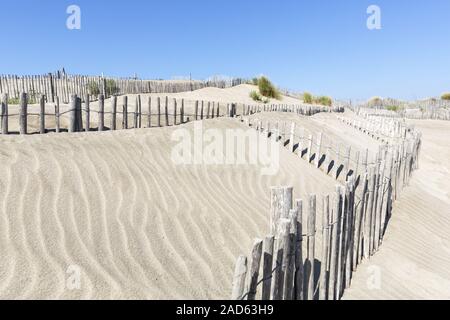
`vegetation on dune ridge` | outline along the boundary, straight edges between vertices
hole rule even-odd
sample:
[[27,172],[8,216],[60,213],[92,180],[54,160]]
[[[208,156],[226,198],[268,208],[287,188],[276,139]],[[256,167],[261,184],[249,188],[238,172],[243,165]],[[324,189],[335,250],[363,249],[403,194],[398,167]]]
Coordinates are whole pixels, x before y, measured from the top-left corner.
[[373,107],[380,106],[383,104],[383,99],[381,97],[375,96],[377,97],[373,97],[369,99],[367,103],[369,107]]
[[276,99],[277,100],[281,100],[281,95],[278,89],[273,85],[269,79],[263,76],[259,78],[253,78],[249,83],[253,85],[257,85],[259,90],[259,92],[255,91],[250,92],[250,97],[255,101],[259,102],[268,103],[270,98]]
[[450,92],[446,92],[448,93],[443,93],[441,97],[442,100],[450,100]]
[[303,102],[309,104],[316,104],[320,105],[327,106],[331,107],[333,102],[332,98],[327,96],[314,96],[310,93],[308,92],[304,92],[303,95]]
[[307,92],[306,92],[304,93],[303,94],[303,99],[304,103],[311,104],[313,103],[313,97],[311,93]]

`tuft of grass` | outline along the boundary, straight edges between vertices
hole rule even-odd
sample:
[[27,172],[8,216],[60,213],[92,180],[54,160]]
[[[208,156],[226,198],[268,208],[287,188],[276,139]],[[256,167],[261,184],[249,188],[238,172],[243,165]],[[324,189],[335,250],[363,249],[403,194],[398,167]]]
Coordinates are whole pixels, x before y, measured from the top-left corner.
[[250,96],[253,100],[257,102],[268,103],[269,101],[269,99],[260,95],[257,91],[252,91],[250,94]]
[[388,106],[387,105],[386,110],[390,111],[397,112],[400,110],[400,107],[396,105],[390,105],[392,106]]
[[273,98],[277,100],[281,100],[281,96],[279,92],[275,87],[270,81],[268,78],[264,77],[260,77],[258,80],[258,85],[261,96],[262,95],[269,98]]
[[446,93],[442,94],[441,99],[444,100],[450,100],[450,92],[448,93]]
[[326,96],[319,96],[321,97],[317,97],[314,99],[314,103],[325,106],[327,106],[331,107],[332,105],[332,99],[330,97]]
[[368,102],[368,106],[372,107],[381,106],[383,102],[382,98],[378,97],[372,97]]
[[311,93],[307,92],[306,91],[303,95],[303,99],[304,103],[311,104],[313,103],[313,97]]

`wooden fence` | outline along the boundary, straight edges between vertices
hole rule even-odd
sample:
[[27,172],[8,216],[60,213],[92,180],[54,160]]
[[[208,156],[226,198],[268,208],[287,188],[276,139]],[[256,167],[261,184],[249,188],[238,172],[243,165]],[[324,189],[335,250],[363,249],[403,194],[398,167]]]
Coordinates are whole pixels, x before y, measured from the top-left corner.
[[359,115],[367,118],[370,117],[374,117],[381,118],[379,117],[398,119],[406,119],[429,120],[450,120],[450,107],[420,107],[416,106],[403,109],[396,112],[384,109],[359,107],[351,108]]
[[[293,187],[274,187],[271,191],[270,234],[263,239],[256,240],[250,256],[240,256],[237,261],[233,281],[232,300],[338,300],[343,297],[344,290],[350,286],[353,274],[362,261],[375,254],[382,243],[387,226],[392,214],[392,205],[402,188],[408,184],[413,171],[418,168],[418,157],[421,147],[421,134],[410,129],[402,139],[392,144],[382,145],[373,163],[365,166],[361,171],[351,165],[348,159],[341,164],[338,158],[333,159],[329,151],[322,154],[319,142],[314,149],[312,141],[316,140],[309,136],[306,152],[298,151],[299,156],[303,159],[303,153],[308,155],[305,160],[315,166],[319,163],[316,159],[324,159],[325,163],[335,162],[337,167],[344,167],[344,184],[337,185],[335,194],[318,198],[314,194],[304,201],[293,197]],[[261,121],[257,120],[256,124],[244,119],[250,125],[265,135],[272,137],[294,152],[297,139],[294,128],[287,136],[269,123],[263,126]],[[354,126],[358,130],[372,136],[376,134],[365,128]],[[317,201],[323,201],[322,212],[317,212]],[[318,213],[322,216],[321,228],[317,230]],[[344,122],[353,126],[353,122]],[[320,251],[316,249],[320,243]]]
[[[320,112],[339,112],[343,109],[309,105],[249,105],[233,103],[225,104],[209,101],[192,101],[188,100],[150,97],[143,102],[141,95],[136,95],[133,102],[127,95],[121,97],[113,96],[107,101],[101,94],[94,109],[89,95],[83,100],[73,94],[68,105],[60,104],[58,96],[55,103],[48,104],[42,94],[39,98],[37,104],[32,106],[36,112],[31,112],[27,93],[20,93],[19,105],[9,106],[7,93],[1,97],[0,126],[2,134],[43,134],[53,132],[59,133],[64,132],[100,131],[138,128],[146,128],[179,125],[194,120],[212,119],[225,116],[232,117],[239,115],[247,115],[259,112],[289,110],[299,114],[310,115]],[[29,117],[38,118],[39,124],[31,131],[29,122]],[[10,130],[12,120],[19,130]],[[52,112],[48,112],[49,106]],[[52,126],[47,125],[51,122]]]
[[97,98],[101,94],[106,98],[115,95],[155,93],[174,93],[192,91],[207,87],[211,87],[226,88],[242,84],[246,80],[238,78],[229,80],[213,79],[205,81],[191,80],[147,80],[124,78],[118,78],[98,76],[70,75],[60,72],[43,75],[17,76],[18,75],[0,75],[0,94],[8,94],[10,100],[19,100],[22,93],[27,93],[29,99],[36,102],[42,94],[45,98],[45,102],[55,102],[58,96],[61,103],[69,103],[72,95],[77,95],[83,99],[89,95],[92,101]]

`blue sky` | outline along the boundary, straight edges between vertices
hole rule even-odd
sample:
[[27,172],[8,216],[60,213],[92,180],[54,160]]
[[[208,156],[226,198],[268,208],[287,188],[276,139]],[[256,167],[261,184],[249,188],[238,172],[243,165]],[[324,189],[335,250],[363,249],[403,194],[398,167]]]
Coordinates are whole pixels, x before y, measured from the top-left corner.
[[[251,0],[192,0],[188,1],[114,0],[2,0],[1,6],[0,35],[2,40],[0,66],[0,74],[33,74],[49,72],[64,67],[71,73],[128,76],[137,73],[140,77],[169,79],[175,76],[189,76],[190,72],[194,78],[203,79],[214,74],[248,77],[261,74],[268,75],[278,86],[299,91],[307,90],[317,94],[326,94],[334,97],[359,99],[374,96],[395,97],[411,99],[440,95],[443,91],[450,91],[450,39],[449,0]],[[66,8],[73,3],[81,7],[82,30],[67,30],[66,25]],[[381,7],[382,30],[369,31],[366,26],[367,8],[371,3]]]

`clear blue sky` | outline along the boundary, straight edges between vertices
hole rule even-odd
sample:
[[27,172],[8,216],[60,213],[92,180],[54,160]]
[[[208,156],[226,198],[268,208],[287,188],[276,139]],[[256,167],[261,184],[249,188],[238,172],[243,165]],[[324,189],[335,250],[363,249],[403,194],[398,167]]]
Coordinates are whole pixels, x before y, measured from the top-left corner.
[[[2,0],[0,24],[1,46],[0,73],[32,74],[49,72],[64,67],[71,73],[129,76],[135,73],[144,78],[170,78],[174,76],[188,76],[190,72],[194,78],[202,79],[215,74],[248,77],[261,74],[267,75],[279,86],[300,91],[307,90],[317,94],[326,94],[340,98],[366,98],[376,95],[411,99],[437,95],[450,90],[450,0],[444,0],[269,0],[172,0],[168,1],[136,0],[119,1],[115,0]],[[82,30],[71,31],[66,28],[66,8],[72,4],[80,5],[82,14]],[[382,16],[382,30],[371,31],[366,28],[367,7],[372,4],[380,5]]]

